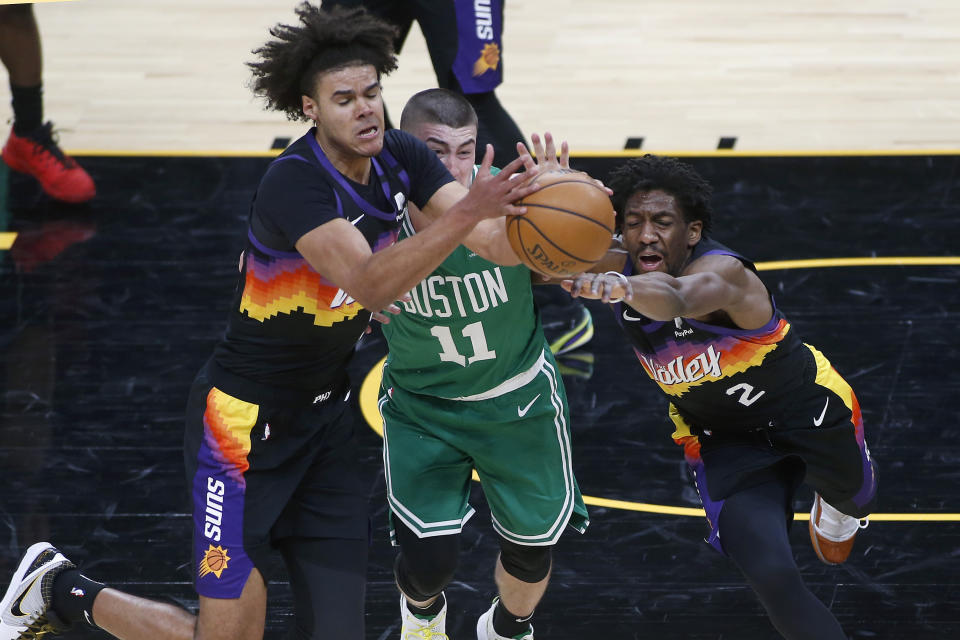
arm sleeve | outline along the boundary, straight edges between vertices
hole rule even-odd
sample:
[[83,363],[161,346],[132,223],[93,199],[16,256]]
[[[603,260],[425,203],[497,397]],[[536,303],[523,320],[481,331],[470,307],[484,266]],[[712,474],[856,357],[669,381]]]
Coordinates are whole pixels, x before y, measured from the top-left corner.
[[409,199],[422,209],[438,189],[454,179],[434,153],[421,141],[408,133],[398,130],[392,130],[387,132],[386,144],[401,165],[407,172],[410,179],[411,191]]
[[330,220],[341,216],[333,188],[311,164],[295,158],[274,162],[263,177],[257,191],[253,214],[270,233],[284,238],[291,248],[306,233]]

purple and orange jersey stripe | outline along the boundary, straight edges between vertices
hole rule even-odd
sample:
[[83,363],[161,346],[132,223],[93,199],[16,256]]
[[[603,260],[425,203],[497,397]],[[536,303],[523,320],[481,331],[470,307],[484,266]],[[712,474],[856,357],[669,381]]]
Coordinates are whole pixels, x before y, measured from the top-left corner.
[[[312,316],[314,326],[330,327],[336,323],[356,317],[362,306],[339,288],[316,271],[298,253],[288,253],[273,255],[259,255],[255,252],[248,251],[245,258],[245,282],[239,310],[253,319],[263,322],[280,314],[291,315],[298,312]],[[395,231],[380,234],[372,250],[378,251],[395,243],[399,232]]]

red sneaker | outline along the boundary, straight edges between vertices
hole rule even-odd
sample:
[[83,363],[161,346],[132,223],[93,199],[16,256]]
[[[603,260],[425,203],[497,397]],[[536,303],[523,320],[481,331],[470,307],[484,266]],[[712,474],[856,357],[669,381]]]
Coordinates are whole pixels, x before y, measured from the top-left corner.
[[44,191],[52,198],[71,203],[83,203],[92,199],[96,192],[94,183],[89,174],[59,148],[53,136],[52,122],[48,122],[26,136],[19,136],[12,131],[2,151],[3,160],[11,170],[29,174],[37,179]]

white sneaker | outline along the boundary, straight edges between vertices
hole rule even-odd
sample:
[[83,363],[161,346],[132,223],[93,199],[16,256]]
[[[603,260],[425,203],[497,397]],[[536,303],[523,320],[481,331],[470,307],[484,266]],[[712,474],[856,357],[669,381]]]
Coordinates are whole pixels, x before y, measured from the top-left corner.
[[809,529],[813,547],[818,557],[826,564],[840,564],[846,561],[852,550],[855,537],[859,529],[864,528],[870,523],[868,518],[860,519],[844,514],[822,499],[819,494],[815,493],[810,516]]
[[402,624],[400,636],[401,640],[450,640],[445,633],[445,622],[447,610],[446,600],[441,610],[434,618],[428,620],[418,617],[410,611],[405,597],[401,594],[401,614]]
[[493,618],[496,607],[500,599],[495,598],[491,607],[478,619],[477,628],[477,640],[534,640],[533,627],[531,624],[528,631],[518,636],[511,638],[498,635],[493,628]]
[[48,620],[46,613],[51,605],[53,584],[57,574],[64,570],[76,566],[49,543],[43,542],[32,545],[26,552],[0,604],[0,640],[15,640],[31,638],[40,638],[45,635],[59,632],[63,628]]

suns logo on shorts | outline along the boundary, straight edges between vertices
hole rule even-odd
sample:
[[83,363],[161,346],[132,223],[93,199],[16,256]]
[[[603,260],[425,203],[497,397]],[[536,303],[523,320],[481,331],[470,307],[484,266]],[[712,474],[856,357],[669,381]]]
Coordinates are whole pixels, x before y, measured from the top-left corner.
[[500,51],[497,43],[487,43],[482,50],[479,59],[474,63],[473,72],[473,77],[480,76],[488,70],[496,70],[500,60]]
[[223,549],[222,546],[217,546],[209,545],[208,549],[205,553],[203,558],[200,562],[198,576],[202,578],[211,573],[219,579],[221,575],[228,567],[228,562],[231,558],[227,554],[228,549]]

